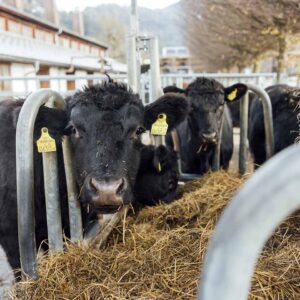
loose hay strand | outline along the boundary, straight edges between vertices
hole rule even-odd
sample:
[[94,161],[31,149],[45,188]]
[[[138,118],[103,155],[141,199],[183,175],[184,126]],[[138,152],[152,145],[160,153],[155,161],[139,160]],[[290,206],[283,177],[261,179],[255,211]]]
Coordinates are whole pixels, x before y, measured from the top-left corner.
[[[137,215],[129,216],[118,227],[114,229],[105,247],[100,250],[93,248],[85,249],[81,246],[70,243],[66,244],[66,252],[47,256],[42,256],[39,262],[39,279],[35,281],[20,282],[15,286],[15,297],[19,299],[48,299],[76,299],[80,300],[99,299],[195,299],[199,282],[199,275],[203,265],[203,261],[208,241],[223,209],[240,185],[244,182],[244,178],[232,173],[219,172],[208,174],[199,180],[187,183],[178,193],[183,195],[179,200],[169,205],[164,205],[146,208]],[[295,214],[283,223],[276,231],[265,247],[258,262],[252,282],[252,287],[249,299],[300,299],[300,276],[299,259],[300,215]]]

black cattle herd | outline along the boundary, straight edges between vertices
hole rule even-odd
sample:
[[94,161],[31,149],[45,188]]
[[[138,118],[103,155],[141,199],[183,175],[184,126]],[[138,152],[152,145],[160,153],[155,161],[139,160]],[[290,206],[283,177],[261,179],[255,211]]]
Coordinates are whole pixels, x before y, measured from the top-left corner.
[[[122,205],[133,203],[133,207],[138,210],[147,205],[154,205],[160,202],[169,203],[174,201],[179,180],[176,155],[173,149],[173,142],[170,132],[175,129],[178,133],[182,163],[182,170],[187,173],[205,174],[212,166],[212,160],[217,143],[221,144],[220,162],[222,168],[228,169],[233,151],[233,123],[231,113],[227,103],[236,102],[247,92],[247,85],[238,83],[226,88],[217,80],[206,78],[196,78],[185,90],[172,86],[164,88],[164,95],[151,104],[144,106],[138,95],[133,93],[125,84],[108,81],[85,88],[66,98],[66,110],[41,107],[35,123],[34,140],[39,139],[41,128],[47,127],[50,135],[55,139],[57,147],[61,206],[64,234],[69,235],[67,195],[61,143],[64,136],[70,136],[73,162],[82,210],[83,226],[87,226],[100,214],[116,212]],[[3,247],[13,268],[20,268],[18,238],[16,184],[16,165],[15,140],[17,120],[24,100],[4,100],[0,104],[0,242]],[[271,98],[273,114],[275,146],[276,153],[293,143],[298,134],[299,129],[297,116],[298,103],[300,99],[300,90],[286,85],[276,85],[265,89]],[[261,165],[266,159],[262,105],[257,97],[253,97],[250,108],[249,129],[249,143],[255,166]],[[42,156],[37,151],[35,143],[34,160],[36,238],[38,247],[47,237],[47,231],[42,163]],[[166,115],[168,130],[166,137],[166,146],[158,146],[144,145],[141,141],[141,136],[144,131],[149,130],[161,113]]]

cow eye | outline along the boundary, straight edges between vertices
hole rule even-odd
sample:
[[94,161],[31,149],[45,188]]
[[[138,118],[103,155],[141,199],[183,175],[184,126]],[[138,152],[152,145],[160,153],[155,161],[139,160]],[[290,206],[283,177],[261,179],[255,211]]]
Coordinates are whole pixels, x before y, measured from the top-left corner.
[[146,130],[143,126],[138,126],[133,133],[131,137],[132,138],[136,139],[140,137]]

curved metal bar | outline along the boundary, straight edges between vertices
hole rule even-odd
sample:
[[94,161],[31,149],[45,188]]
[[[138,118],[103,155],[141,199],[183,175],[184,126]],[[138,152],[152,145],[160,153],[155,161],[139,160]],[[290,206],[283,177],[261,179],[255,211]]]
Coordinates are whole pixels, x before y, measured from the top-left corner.
[[231,201],[224,211],[216,227],[209,245],[204,264],[198,300],[214,300],[218,299],[227,300],[246,300],[251,284],[251,279],[257,259],[264,245],[275,229],[287,216],[300,207],[299,185],[300,171],[300,145],[293,145],[278,154],[263,165],[246,183]]
[[50,89],[42,89],[31,94],[26,100],[23,105],[19,115],[16,131],[16,155],[17,189],[18,215],[18,226],[19,242],[21,266],[24,273],[33,278],[37,278],[36,259],[35,223],[34,214],[34,184],[33,180],[34,176],[33,163],[33,133],[35,120],[40,107],[52,98],[56,104],[64,105],[64,102],[60,94]]
[[[262,103],[263,108],[264,122],[266,142],[265,146],[266,148],[266,155],[267,159],[271,158],[274,153],[274,140],[273,125],[273,121],[272,106],[270,98],[266,91],[262,88],[252,84],[247,84],[249,90],[258,95]],[[241,130],[240,147],[239,170],[240,174],[244,174],[246,171],[246,155],[248,132],[248,109],[247,100],[243,99],[240,106],[241,110],[240,113],[241,117],[240,130]]]
[[248,150],[247,146],[248,136],[248,117],[249,97],[249,92],[247,92],[244,97],[240,100],[240,134],[239,155],[239,173],[241,174],[245,174],[246,172],[246,165]]
[[260,98],[263,106],[264,122],[265,129],[266,143],[266,155],[267,159],[271,158],[273,156],[274,152],[274,142],[273,123],[272,104],[269,96],[265,90],[259,87],[252,84],[247,84],[249,90],[250,90],[257,94]]

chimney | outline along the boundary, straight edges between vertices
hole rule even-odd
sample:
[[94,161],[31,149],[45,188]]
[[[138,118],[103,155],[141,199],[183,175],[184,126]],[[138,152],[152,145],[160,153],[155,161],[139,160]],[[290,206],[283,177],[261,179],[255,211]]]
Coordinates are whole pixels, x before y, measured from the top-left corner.
[[59,24],[59,14],[56,5],[56,1],[54,0],[43,0],[44,14],[46,20],[58,26]]
[[79,35],[84,35],[84,28],[83,15],[81,11],[77,8],[75,8],[75,9],[72,13],[72,27],[75,32],[81,34]]

